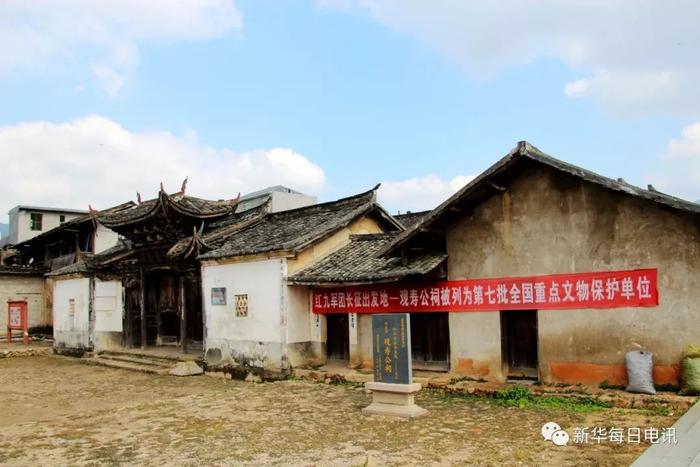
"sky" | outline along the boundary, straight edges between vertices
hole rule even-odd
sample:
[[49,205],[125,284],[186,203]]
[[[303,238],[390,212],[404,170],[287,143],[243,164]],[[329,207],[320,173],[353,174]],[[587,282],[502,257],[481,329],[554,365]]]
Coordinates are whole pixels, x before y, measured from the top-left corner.
[[700,2],[648,0],[430,0],[148,0],[4,0],[0,5],[0,222],[6,222],[6,211],[18,204],[100,209],[142,196],[155,196],[161,181],[170,192],[178,190],[183,179],[189,177],[188,194],[219,200],[280,183],[328,201],[364,191],[381,182],[379,200],[392,212],[431,209],[511,150],[521,140],[527,140],[548,154],[605,175],[693,200],[700,198],[700,27]]

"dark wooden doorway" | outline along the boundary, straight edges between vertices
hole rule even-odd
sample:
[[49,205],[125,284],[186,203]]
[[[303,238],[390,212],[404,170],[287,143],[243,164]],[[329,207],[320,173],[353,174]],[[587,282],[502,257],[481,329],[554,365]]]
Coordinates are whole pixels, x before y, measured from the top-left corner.
[[[196,273],[189,273],[182,275],[165,270],[155,270],[144,274],[140,280],[132,279],[127,280],[126,291],[125,343],[126,347],[143,347],[157,345],[180,346],[184,351],[201,349],[203,341],[203,320],[200,276]],[[145,300],[145,308],[142,316],[141,300]],[[141,289],[145,282],[145,290]]]
[[134,347],[141,346],[141,308],[140,304],[141,296],[140,282],[132,278],[125,279],[125,288],[126,314],[124,322],[125,333],[124,334],[124,343],[125,347]]
[[201,285],[200,275],[197,273],[191,273],[186,275],[182,278],[183,284],[183,294],[185,318],[184,332],[188,345],[201,348],[203,343],[203,335],[204,329],[202,308]]
[[504,311],[500,312],[501,320],[501,335],[503,363],[508,377],[512,379],[538,379],[538,326],[536,310],[517,310],[515,311]]
[[327,340],[326,344],[327,356],[329,360],[349,360],[349,327],[347,314],[330,314],[326,315],[327,329]]
[[413,368],[426,370],[445,371],[449,369],[449,322],[448,313],[410,313],[411,340],[411,344]]

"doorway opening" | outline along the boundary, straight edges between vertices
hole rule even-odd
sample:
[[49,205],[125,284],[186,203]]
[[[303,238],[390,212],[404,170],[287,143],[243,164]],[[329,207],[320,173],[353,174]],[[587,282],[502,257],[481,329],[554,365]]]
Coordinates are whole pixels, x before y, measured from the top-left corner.
[[326,314],[327,332],[326,350],[328,360],[349,360],[349,326],[347,314]]
[[508,379],[539,379],[538,362],[538,329],[537,310],[500,311],[501,334],[502,362]]
[[[199,275],[195,273],[180,274],[166,270],[156,270],[143,274],[142,279],[127,280],[126,293],[125,346],[130,347],[167,346],[180,347],[185,353],[188,349],[201,350],[203,342],[203,321]],[[143,300],[145,304],[143,314],[141,304]]]
[[414,369],[436,371],[448,371],[450,346],[449,339],[449,313],[430,312],[432,313],[410,313],[412,364]]

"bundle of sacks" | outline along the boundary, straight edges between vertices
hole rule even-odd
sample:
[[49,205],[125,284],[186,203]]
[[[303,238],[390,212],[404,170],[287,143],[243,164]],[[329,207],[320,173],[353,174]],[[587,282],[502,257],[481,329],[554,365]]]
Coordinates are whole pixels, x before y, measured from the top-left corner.
[[640,350],[636,351],[627,352],[625,360],[628,380],[628,384],[626,390],[630,392],[648,394],[656,394],[656,390],[653,383],[653,354],[647,351]]
[[[625,359],[628,381],[627,391],[630,392],[648,394],[656,394],[656,390],[653,382],[653,354],[647,351],[639,350],[626,353]],[[693,345],[689,345],[683,355],[681,367],[681,395],[694,396],[700,395],[700,346]]]
[[700,395],[700,346],[693,345],[689,345],[683,355],[681,366],[681,373],[682,379],[680,395]]

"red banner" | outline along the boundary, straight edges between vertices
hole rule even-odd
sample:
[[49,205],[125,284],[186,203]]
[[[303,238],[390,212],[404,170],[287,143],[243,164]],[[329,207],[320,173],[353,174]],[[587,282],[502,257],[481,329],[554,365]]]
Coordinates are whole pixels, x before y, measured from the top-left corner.
[[444,311],[451,312],[490,311],[529,309],[572,309],[595,308],[649,307],[658,305],[657,269],[640,269],[638,270],[597,272],[520,277],[484,279],[405,284],[381,284],[340,288],[315,288],[313,292],[312,311],[317,314],[338,313],[418,312]]

